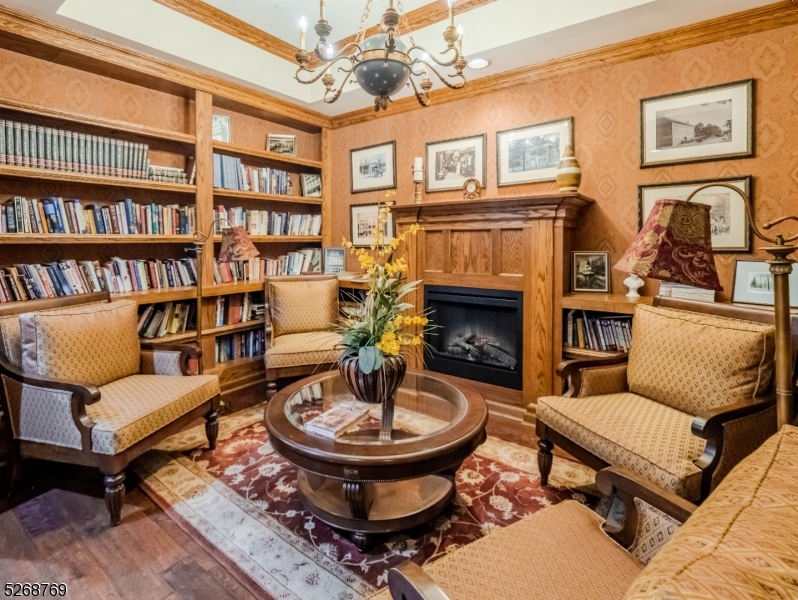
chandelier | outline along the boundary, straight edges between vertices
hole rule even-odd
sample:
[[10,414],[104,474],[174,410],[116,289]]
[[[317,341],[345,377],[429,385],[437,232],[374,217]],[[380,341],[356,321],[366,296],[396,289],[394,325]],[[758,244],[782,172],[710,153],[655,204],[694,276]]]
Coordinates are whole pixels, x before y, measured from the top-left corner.
[[[408,85],[412,85],[417,100],[424,108],[430,105],[429,93],[433,85],[430,75],[430,70],[450,89],[459,89],[465,86],[466,79],[462,72],[468,63],[462,54],[462,28],[454,26],[454,0],[448,0],[449,24],[442,35],[448,47],[440,55],[440,60],[415,43],[408,20],[404,13],[401,0],[398,1],[399,12],[394,7],[394,0],[389,0],[389,5],[381,20],[381,32],[365,38],[367,24],[373,0],[367,0],[356,41],[348,43],[335,55],[332,45],[328,41],[332,28],[325,17],[325,0],[320,0],[320,19],[314,28],[319,37],[314,52],[322,70],[317,73],[315,65],[310,69],[311,55],[305,49],[307,23],[304,16],[300,23],[300,48],[295,57],[299,65],[295,78],[302,84],[313,84],[320,79],[325,87],[324,101],[330,105],[339,99],[345,86],[353,76],[363,90],[375,98],[375,111],[386,110],[392,96]],[[400,38],[400,24],[410,41],[410,49]],[[438,68],[454,67],[455,73],[443,75]],[[334,74],[343,74],[343,79],[337,88]],[[417,85],[414,78],[422,78]]]

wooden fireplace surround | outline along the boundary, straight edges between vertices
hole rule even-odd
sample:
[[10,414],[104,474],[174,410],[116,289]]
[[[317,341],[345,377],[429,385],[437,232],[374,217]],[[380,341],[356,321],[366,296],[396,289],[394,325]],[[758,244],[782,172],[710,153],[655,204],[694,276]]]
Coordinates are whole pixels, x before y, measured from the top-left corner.
[[520,197],[438,202],[396,206],[392,209],[398,232],[404,232],[416,221],[423,228],[418,234],[407,238],[408,277],[410,281],[422,279],[423,283],[411,302],[419,307],[423,305],[423,284],[523,291],[524,324],[523,351],[523,391],[515,390],[469,381],[485,398],[493,415],[520,421],[529,418],[526,408],[540,397],[560,392],[555,369],[561,357],[562,339],[562,296],[569,290],[570,262],[574,231],[581,213],[593,200],[578,194],[554,194]]

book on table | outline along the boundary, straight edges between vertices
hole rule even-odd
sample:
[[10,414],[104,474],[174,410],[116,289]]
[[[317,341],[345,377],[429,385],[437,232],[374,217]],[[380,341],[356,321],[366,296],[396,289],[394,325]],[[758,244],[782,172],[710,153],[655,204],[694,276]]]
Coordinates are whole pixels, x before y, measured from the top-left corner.
[[345,403],[338,405],[318,416],[312,419],[305,424],[305,432],[329,438],[336,438],[343,434],[347,430],[363,421],[368,415],[368,407]]

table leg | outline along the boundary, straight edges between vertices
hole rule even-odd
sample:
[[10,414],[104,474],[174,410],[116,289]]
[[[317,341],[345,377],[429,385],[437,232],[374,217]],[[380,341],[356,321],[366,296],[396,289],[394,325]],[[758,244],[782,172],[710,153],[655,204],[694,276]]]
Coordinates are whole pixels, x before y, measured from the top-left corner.
[[351,540],[362,553],[371,546],[372,542],[372,535],[360,532],[353,532],[351,535]]
[[380,441],[390,441],[393,427],[395,399],[396,397],[392,396],[390,398],[385,398],[382,404],[382,409],[381,428],[379,436]]
[[342,487],[343,497],[349,504],[352,517],[358,519],[368,519],[368,514],[367,501],[365,485],[363,483],[354,481],[344,481]]

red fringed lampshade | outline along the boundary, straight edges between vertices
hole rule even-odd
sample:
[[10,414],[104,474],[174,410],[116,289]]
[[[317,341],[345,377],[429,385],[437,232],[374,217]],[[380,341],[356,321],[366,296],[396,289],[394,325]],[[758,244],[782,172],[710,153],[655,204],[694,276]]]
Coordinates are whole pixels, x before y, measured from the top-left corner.
[[221,245],[218,262],[231,262],[248,260],[259,256],[259,252],[252,242],[244,227],[239,226],[223,229]]
[[710,206],[703,204],[667,199],[661,199],[656,202],[642,229],[623,257],[613,268],[645,277],[717,291],[722,291],[716,268],[711,242]]

